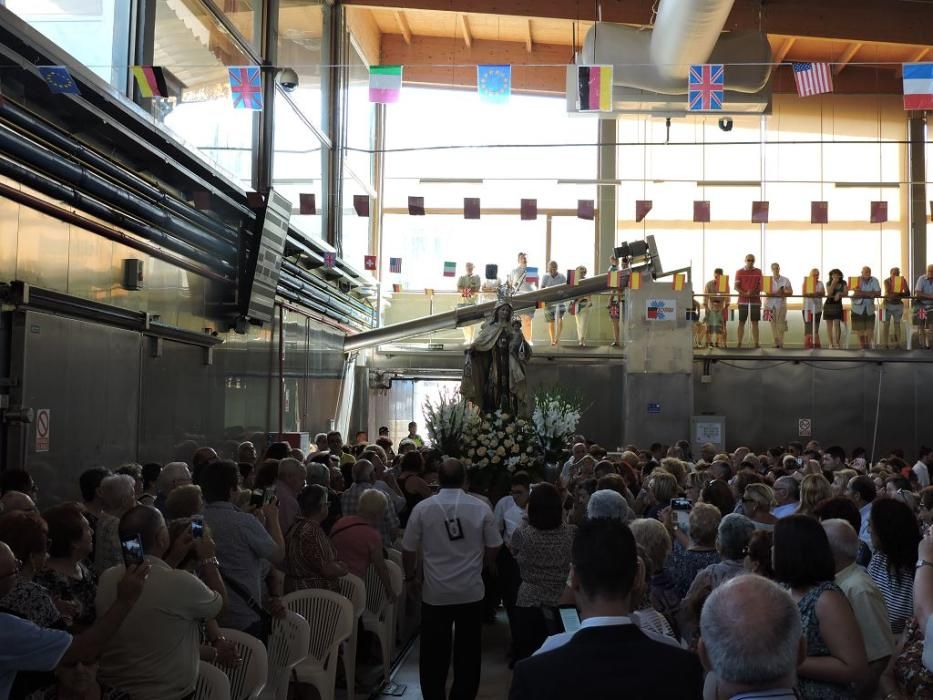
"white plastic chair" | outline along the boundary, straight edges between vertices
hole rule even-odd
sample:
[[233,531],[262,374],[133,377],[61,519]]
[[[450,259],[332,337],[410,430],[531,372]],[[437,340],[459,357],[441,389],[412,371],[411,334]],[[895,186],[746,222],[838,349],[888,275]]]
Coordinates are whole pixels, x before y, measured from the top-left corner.
[[337,580],[341,592],[351,603],[353,607],[353,622],[352,631],[347,644],[343,647],[341,657],[344,665],[348,697],[352,697],[355,688],[356,660],[358,641],[358,622],[366,607],[366,588],[364,582],[358,577],[349,573]]
[[349,638],[353,629],[353,605],[343,594],[318,589],[307,589],[288,594],[281,600],[287,608],[308,620],[311,632],[307,657],[294,667],[295,678],[300,682],[315,685],[322,700],[333,700],[335,693],[336,669],[340,644]]
[[403,589],[396,602],[393,609],[395,634],[395,638],[397,642],[405,642],[405,628],[407,617],[407,597],[404,593],[404,568],[402,551],[391,548],[388,551],[388,559],[397,565],[403,574]]
[[195,689],[194,700],[230,700],[230,684],[227,676],[222,670],[204,661],[200,661],[197,684]]
[[[381,649],[385,682],[389,681],[389,670],[394,642],[395,630],[394,605],[389,602],[383,583],[372,564],[368,569],[365,582],[367,597],[366,609],[362,618],[364,627],[375,634],[379,640]],[[403,576],[400,568],[393,561],[386,561],[392,585],[392,590],[397,596],[401,595],[403,586]]]
[[268,660],[266,648],[261,641],[250,635],[237,630],[222,628],[221,633],[227,640],[235,644],[240,656],[240,663],[232,666],[226,666],[219,664],[214,664],[226,674],[230,683],[230,700],[257,700],[266,684],[268,676]]
[[265,700],[286,700],[292,671],[296,665],[307,657],[310,643],[310,628],[307,621],[300,615],[288,609],[285,618],[274,620],[268,644],[268,681],[261,697]]

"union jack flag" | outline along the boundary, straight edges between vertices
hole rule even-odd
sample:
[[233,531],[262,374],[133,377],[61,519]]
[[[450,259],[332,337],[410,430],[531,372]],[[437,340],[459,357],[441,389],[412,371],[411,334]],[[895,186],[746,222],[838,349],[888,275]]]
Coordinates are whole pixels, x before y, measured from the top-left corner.
[[688,82],[688,111],[719,111],[723,110],[724,92],[724,69],[723,64],[699,64],[690,66]]
[[252,66],[232,67],[228,69],[230,85],[234,108],[258,111],[263,110],[262,82],[260,68]]
[[332,252],[324,252],[324,266],[327,268],[331,268],[335,267],[336,261],[336,253]]
[[402,266],[402,258],[390,257],[390,273],[400,274]]

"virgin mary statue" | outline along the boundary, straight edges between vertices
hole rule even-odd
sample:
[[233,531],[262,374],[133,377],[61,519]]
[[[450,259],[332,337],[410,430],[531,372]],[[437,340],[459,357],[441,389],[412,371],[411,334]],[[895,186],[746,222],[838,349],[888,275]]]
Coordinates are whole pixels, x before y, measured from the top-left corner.
[[486,412],[503,411],[512,415],[527,415],[526,365],[531,356],[531,347],[523,336],[520,321],[512,318],[512,306],[507,303],[498,304],[491,318],[482,325],[474,341],[465,352],[465,363],[460,394]]

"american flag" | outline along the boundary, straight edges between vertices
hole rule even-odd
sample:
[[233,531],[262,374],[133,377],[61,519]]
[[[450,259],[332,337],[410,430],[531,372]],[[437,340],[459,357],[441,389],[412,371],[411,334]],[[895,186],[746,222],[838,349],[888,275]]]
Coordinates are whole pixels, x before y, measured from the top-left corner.
[[390,269],[390,273],[400,274],[402,266],[402,259],[397,257],[390,257],[390,263],[389,265]]
[[807,62],[792,64],[798,95],[802,97],[833,92],[832,74],[829,63],[815,63]]
[[245,66],[247,67],[230,67],[228,71],[230,85],[234,108],[238,109],[257,110],[263,110],[263,99],[261,73],[259,67]]
[[688,111],[711,110],[721,111],[723,107],[724,93],[724,69],[723,64],[691,64],[688,79]]

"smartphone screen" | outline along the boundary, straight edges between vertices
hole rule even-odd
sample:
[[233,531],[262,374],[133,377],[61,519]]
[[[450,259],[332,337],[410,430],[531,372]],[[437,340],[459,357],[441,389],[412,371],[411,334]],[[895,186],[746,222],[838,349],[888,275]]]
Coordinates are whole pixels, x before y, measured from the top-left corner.
[[191,524],[191,530],[192,536],[196,539],[202,538],[203,534],[204,527],[203,522],[200,518],[193,518]]
[[140,564],[144,562],[144,551],[140,535],[130,539],[121,541],[121,546],[125,565],[128,566]]
[[263,495],[263,505],[271,503],[275,497],[275,487],[269,487],[264,490]]
[[264,502],[264,492],[261,490],[255,490],[251,493],[250,502],[250,506],[258,508],[262,506]]
[[689,511],[681,510],[675,510],[674,512],[677,528],[686,533],[689,531]]
[[565,632],[573,633],[580,629],[581,624],[578,612],[574,606],[560,606],[559,612],[564,629]]

